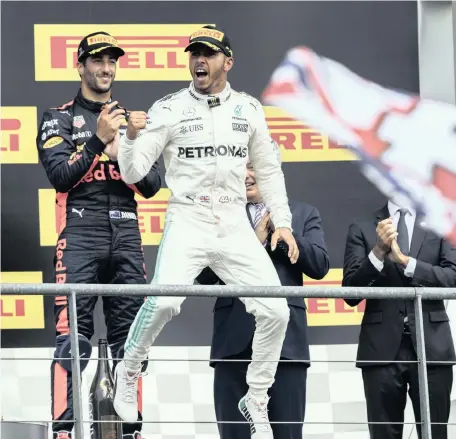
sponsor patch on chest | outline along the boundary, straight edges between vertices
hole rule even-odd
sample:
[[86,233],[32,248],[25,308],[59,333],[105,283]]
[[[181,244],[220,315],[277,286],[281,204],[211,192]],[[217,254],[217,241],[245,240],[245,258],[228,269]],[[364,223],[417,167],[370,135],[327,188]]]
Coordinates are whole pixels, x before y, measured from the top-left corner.
[[215,147],[211,146],[185,147],[178,147],[178,158],[202,158],[220,156],[233,157],[246,158],[248,150],[246,146],[226,145],[220,145]]
[[248,124],[237,123],[233,122],[232,125],[233,132],[234,131],[236,131],[246,133],[248,132]]

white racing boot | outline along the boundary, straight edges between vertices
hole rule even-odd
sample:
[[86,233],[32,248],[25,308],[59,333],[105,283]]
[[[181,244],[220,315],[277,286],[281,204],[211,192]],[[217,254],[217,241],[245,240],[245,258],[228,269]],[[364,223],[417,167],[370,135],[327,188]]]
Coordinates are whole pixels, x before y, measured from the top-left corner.
[[121,360],[115,369],[114,388],[114,408],[119,417],[124,421],[132,423],[137,422],[138,418],[138,404],[137,397],[138,381],[141,375],[141,370],[131,372],[126,369],[125,362]]
[[273,435],[268,416],[267,409],[269,399],[268,395],[261,401],[256,400],[249,392],[239,401],[238,408],[242,414],[249,423],[250,427],[251,439],[273,439]]

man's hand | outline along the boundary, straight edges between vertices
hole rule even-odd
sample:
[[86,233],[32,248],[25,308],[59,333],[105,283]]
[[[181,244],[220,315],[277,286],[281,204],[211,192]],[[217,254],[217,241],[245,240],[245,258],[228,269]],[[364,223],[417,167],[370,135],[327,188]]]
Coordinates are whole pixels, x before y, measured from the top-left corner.
[[116,106],[119,102],[115,101],[109,104],[105,105],[98,118],[97,125],[97,130],[96,134],[99,139],[106,145],[113,141],[122,123],[125,119],[125,109],[117,109],[111,112],[112,108]]
[[276,248],[278,240],[283,240],[287,244],[289,249],[288,256],[292,264],[294,264],[297,262],[299,255],[299,250],[295,239],[292,234],[290,229],[282,227],[278,227],[280,228],[276,228],[271,238],[271,249],[273,252]]
[[255,232],[258,238],[263,245],[266,240],[269,233],[269,227],[270,215],[268,211],[263,217],[255,229]]
[[108,156],[110,160],[115,161],[117,161],[118,150],[120,142],[120,135],[119,131],[118,131],[115,136],[113,140],[113,141],[106,145],[106,147],[103,152]]
[[396,239],[394,239],[391,244],[391,251],[388,256],[392,261],[402,265],[403,268],[406,268],[409,262],[409,257],[405,256],[401,251]]
[[383,261],[385,256],[390,250],[392,242],[398,235],[391,218],[388,218],[379,222],[376,229],[377,237],[377,242],[375,246],[372,251],[379,260]]
[[134,111],[130,112],[126,135],[129,140],[135,140],[140,130],[145,128],[148,117],[144,111]]

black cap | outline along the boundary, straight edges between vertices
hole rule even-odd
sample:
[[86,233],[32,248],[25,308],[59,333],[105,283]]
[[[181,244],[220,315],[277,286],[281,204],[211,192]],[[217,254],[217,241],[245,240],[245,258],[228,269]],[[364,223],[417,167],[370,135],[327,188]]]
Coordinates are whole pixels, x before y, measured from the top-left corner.
[[124,50],[119,47],[116,39],[109,34],[101,31],[92,33],[83,38],[80,43],[78,49],[78,61],[82,61],[83,59],[100,52],[109,49],[115,54],[119,57],[125,54]]
[[233,52],[231,46],[231,41],[230,39],[223,30],[215,28],[214,26],[207,25],[192,34],[189,39],[189,43],[185,50],[185,52],[189,51],[193,45],[198,43],[203,44],[215,51],[223,52],[227,57],[233,57]]

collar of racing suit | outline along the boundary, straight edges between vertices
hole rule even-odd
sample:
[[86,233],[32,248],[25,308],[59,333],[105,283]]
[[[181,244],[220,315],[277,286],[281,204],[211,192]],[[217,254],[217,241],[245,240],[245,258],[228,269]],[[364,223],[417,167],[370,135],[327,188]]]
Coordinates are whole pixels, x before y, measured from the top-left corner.
[[189,92],[192,97],[197,100],[203,102],[205,101],[210,108],[217,106],[226,101],[230,98],[231,94],[231,87],[228,81],[223,91],[217,94],[208,95],[204,95],[196,91],[192,80],[189,87]]
[[75,99],[76,103],[86,109],[94,113],[100,113],[101,111],[102,106],[112,101],[112,97],[107,101],[109,102],[98,102],[87,99],[82,95],[82,91],[80,88]]

